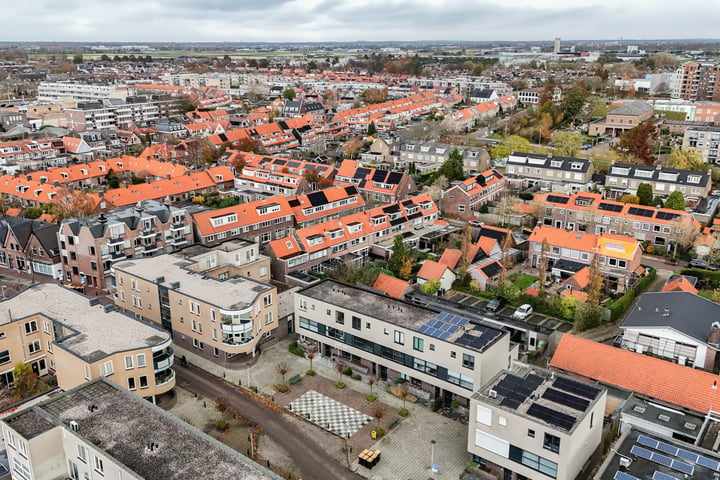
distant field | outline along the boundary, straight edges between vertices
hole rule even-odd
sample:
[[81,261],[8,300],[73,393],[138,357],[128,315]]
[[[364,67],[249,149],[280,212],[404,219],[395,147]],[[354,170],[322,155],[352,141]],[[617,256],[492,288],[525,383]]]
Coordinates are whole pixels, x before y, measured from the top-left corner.
[[[135,52],[121,51],[110,51],[102,52],[82,53],[84,59],[89,60],[99,60],[103,54],[111,58],[115,56],[135,55],[137,57],[144,57],[148,55],[154,58],[202,57],[208,56],[213,57],[222,57],[227,55],[234,59],[247,58],[265,58],[279,56],[303,57],[313,52],[285,51],[255,52],[251,51],[188,51],[177,50],[176,51],[170,50],[166,51]],[[40,53],[32,53],[27,56],[34,59],[42,59],[47,58],[53,55],[57,56],[64,55],[61,53],[52,54]],[[68,52],[63,54],[70,58],[74,56],[76,52]]]

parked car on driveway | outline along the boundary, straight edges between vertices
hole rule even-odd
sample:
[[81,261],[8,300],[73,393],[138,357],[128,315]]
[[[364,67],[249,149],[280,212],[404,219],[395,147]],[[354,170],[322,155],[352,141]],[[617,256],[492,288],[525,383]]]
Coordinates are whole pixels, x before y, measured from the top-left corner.
[[496,312],[500,310],[507,304],[507,300],[503,297],[498,296],[490,300],[486,307],[486,310],[492,312]]
[[523,320],[529,317],[533,312],[533,307],[529,304],[523,304],[514,311],[513,316],[514,319]]
[[692,268],[696,268],[707,269],[708,267],[708,262],[704,260],[698,259],[693,259],[688,263],[688,267]]

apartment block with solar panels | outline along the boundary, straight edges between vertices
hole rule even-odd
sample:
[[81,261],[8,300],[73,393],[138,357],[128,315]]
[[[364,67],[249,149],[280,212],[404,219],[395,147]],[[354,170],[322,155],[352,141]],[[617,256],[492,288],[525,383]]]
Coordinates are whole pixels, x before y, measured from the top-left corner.
[[470,397],[477,388],[517,358],[517,345],[511,345],[509,332],[478,318],[458,315],[390,297],[383,292],[366,287],[350,285],[327,278],[295,293],[295,314],[296,330],[300,335],[300,344],[318,353],[316,359],[348,368],[359,374],[374,377],[389,383],[404,380],[409,392],[421,400],[432,400],[440,397],[447,406],[455,399],[467,407]]
[[499,478],[512,480],[545,479],[575,480],[585,470],[589,459],[602,445],[603,421],[607,392],[603,387],[581,383],[568,377],[538,368],[516,364],[512,370],[503,370],[481,388],[471,398],[468,430],[468,450],[480,467]]

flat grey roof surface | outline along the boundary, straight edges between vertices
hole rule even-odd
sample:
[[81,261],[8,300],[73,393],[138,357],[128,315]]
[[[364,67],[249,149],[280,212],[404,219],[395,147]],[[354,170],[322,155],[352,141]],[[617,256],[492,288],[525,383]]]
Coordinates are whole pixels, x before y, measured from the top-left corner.
[[[78,355],[92,362],[113,353],[158,345],[170,340],[170,335],[162,329],[146,324],[117,311],[106,312],[101,304],[90,306],[90,298],[76,292],[55,284],[37,284],[0,303],[0,324],[6,324],[12,321],[38,314],[42,314],[79,333],[60,339],[56,339],[57,344]],[[43,329],[42,323],[38,320],[38,329]]]
[[247,278],[235,277],[222,281],[196,273],[184,268],[189,263],[172,255],[160,255],[160,256],[117,262],[115,268],[154,283],[158,277],[165,277],[161,284],[170,288],[172,282],[179,282],[179,288],[172,289],[186,295],[229,310],[244,308],[254,302],[258,295],[270,291],[275,287]]
[[[277,479],[281,478],[257,464],[139,397],[101,380],[86,384],[62,394],[35,408],[65,425],[70,434],[77,435],[106,453],[142,478],[148,480],[189,479],[240,479],[244,480]],[[76,432],[70,430],[69,425],[71,421],[77,422],[79,427]],[[90,404],[97,407],[92,413],[89,408]],[[153,443],[153,451],[146,447]]]

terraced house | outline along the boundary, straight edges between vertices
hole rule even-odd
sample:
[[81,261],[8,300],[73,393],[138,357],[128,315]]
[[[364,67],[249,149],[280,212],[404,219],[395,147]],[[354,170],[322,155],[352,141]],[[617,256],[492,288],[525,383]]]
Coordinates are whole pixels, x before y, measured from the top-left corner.
[[18,217],[8,216],[0,220],[0,268],[5,268],[10,270],[46,276],[56,279],[63,279],[63,273],[57,235],[59,228],[57,224],[49,223]]
[[246,191],[268,195],[296,195],[316,190],[319,186],[313,181],[307,181],[311,174],[316,174],[318,179],[331,183],[337,170],[333,166],[312,162],[301,161],[242,152],[237,152],[237,156],[244,164],[235,179],[234,188],[242,193]]
[[510,187],[523,188],[538,186],[545,191],[568,193],[576,191],[588,191],[594,170],[593,165],[589,160],[569,157],[557,157],[550,155],[546,155],[518,152],[513,152],[507,159],[506,173]]
[[115,264],[114,269],[116,305],[123,310],[150,321],[172,332],[176,343],[223,366],[231,366],[240,360],[244,361],[258,353],[261,345],[271,337],[279,325],[277,288],[269,284],[269,263],[266,257],[260,257],[255,244],[237,245],[226,252],[221,248],[187,259],[165,255],[139,261],[129,260]]
[[601,194],[577,192],[571,195],[555,194],[536,194],[534,201],[539,208],[538,216],[543,225],[574,231],[598,234],[605,232],[629,235],[641,241],[646,241],[657,247],[672,248],[674,244],[689,245],[700,231],[700,224],[687,212],[622,203],[603,199]]
[[493,168],[463,181],[456,182],[444,192],[440,203],[441,209],[444,215],[462,218],[470,218],[484,205],[501,199],[506,195],[507,179],[503,174]]
[[627,194],[636,194],[638,186],[642,183],[651,185],[654,196],[667,197],[672,191],[680,191],[686,199],[697,201],[709,194],[712,186],[712,180],[710,172],[705,172],[641,165],[614,163],[609,169],[605,178],[605,187],[610,190],[606,195],[607,199],[616,200]]
[[509,365],[510,361],[517,356],[517,347],[510,344],[510,333],[489,324],[471,322],[465,318],[445,312],[420,306],[388,296],[384,292],[327,279],[297,292],[295,296],[296,330],[303,340],[313,342],[317,353],[349,367],[356,371],[384,381],[391,381],[398,378],[406,380],[410,393],[425,400],[441,398],[447,406],[455,399],[466,405],[474,390]]
[[177,250],[193,243],[192,218],[189,210],[163,205],[158,202],[151,201],[139,203],[134,207],[120,208],[109,214],[102,214],[76,219],[68,219],[62,223],[58,232],[58,242],[62,259],[62,279],[75,285],[99,288],[106,288],[109,284],[111,267],[115,262],[129,258],[146,257]]
[[367,202],[384,203],[396,203],[406,198],[411,194],[417,192],[417,187],[414,181],[407,173],[364,167],[359,162],[345,159],[335,177],[336,181],[355,185]]
[[140,321],[114,310],[112,306],[103,306],[94,298],[89,298],[55,284],[37,284],[1,302],[3,312],[0,322],[0,384],[9,385],[14,381],[12,368],[21,362],[30,364],[33,372],[39,375],[54,374],[61,389],[68,390],[98,377],[106,377],[142,397],[152,399],[156,396],[169,392],[175,386],[175,373],[172,368],[174,359],[170,334],[161,329]]

